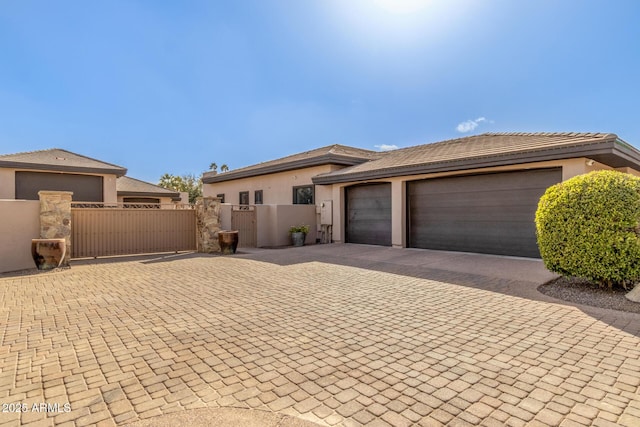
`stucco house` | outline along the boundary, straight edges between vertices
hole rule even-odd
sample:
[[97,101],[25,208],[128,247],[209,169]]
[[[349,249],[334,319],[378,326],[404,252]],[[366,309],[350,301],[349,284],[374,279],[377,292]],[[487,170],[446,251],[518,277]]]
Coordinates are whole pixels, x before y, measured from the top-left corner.
[[0,155],[0,199],[13,199],[38,200],[38,190],[49,190],[72,191],[76,201],[117,203],[116,178],[126,175],[126,168],[97,160],[61,149],[55,148],[47,150]]
[[157,205],[163,207],[170,207],[172,203],[181,203],[184,199],[188,204],[188,193],[182,194],[179,192],[161,187],[150,183],[125,176],[117,178],[116,185],[118,203],[129,204]]
[[73,201],[111,204],[128,203],[163,204],[170,207],[172,203],[181,202],[181,193],[149,183],[125,176],[127,172],[126,168],[58,148],[22,153],[0,155],[0,199],[38,200],[38,190],[73,191]]
[[[612,133],[488,133],[479,135],[421,145],[382,153],[342,146],[327,147],[220,174],[205,173],[203,191],[205,195],[218,196],[233,204],[273,204],[312,203],[318,207],[318,231],[329,232],[331,241],[402,247],[460,251],[531,257],[539,257],[533,220],[539,198],[549,186],[577,175],[600,169],[614,169],[640,176],[640,151]],[[346,156],[352,164],[328,161],[332,150],[351,154]]]
[[331,172],[381,157],[383,153],[340,145],[336,144],[296,154],[282,158],[222,173],[210,171],[203,174],[203,196],[218,196],[226,203],[245,205],[254,204],[315,204],[317,197],[312,178],[318,175]]

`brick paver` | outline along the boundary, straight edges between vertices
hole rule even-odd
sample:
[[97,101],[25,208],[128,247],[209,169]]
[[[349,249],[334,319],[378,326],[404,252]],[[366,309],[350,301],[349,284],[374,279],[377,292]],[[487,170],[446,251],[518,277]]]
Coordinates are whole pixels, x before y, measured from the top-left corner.
[[159,262],[123,260],[74,265],[71,269],[55,273],[0,278],[0,404],[0,426],[27,425],[121,425],[155,416],[204,407],[232,407],[273,411],[326,425],[505,425],[640,425],[640,315],[557,304],[536,293],[533,283],[444,271],[407,262],[417,251],[384,259],[384,248],[333,245],[280,250],[230,257],[200,256],[172,257]]

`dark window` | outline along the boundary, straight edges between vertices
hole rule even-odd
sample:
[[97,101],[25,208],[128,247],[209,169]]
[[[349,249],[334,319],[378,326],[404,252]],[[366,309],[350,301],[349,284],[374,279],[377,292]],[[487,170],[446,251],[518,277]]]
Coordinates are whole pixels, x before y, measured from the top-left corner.
[[103,176],[57,173],[37,172],[17,171],[15,174],[15,199],[39,200],[38,192],[42,190],[61,191],[69,191],[73,192],[72,199],[79,202],[103,202]]
[[293,188],[293,204],[314,204],[314,186],[299,186]]
[[263,190],[256,190],[254,193],[254,204],[263,204]]
[[217,194],[216,197],[220,198],[220,203],[225,203],[225,194]]
[[239,204],[242,205],[248,205],[249,203],[249,192],[247,191],[243,192],[239,192]]

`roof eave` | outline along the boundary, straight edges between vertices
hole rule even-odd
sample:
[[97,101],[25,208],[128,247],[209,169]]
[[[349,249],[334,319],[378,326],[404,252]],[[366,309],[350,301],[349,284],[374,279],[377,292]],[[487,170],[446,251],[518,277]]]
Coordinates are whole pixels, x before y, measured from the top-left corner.
[[355,173],[321,175],[312,178],[312,182],[319,185],[350,182],[375,179],[381,179],[393,177],[475,169],[554,160],[562,160],[579,157],[588,157],[614,167],[622,167],[627,166],[640,170],[640,153],[619,140],[610,139],[592,144],[566,147],[562,147],[526,152],[512,153],[422,164]]
[[330,165],[351,166],[363,163],[371,159],[357,158],[346,156],[333,154],[329,154],[309,159],[305,159],[274,165],[266,165],[263,167],[242,171],[244,170],[233,171],[207,176],[203,176],[202,182],[208,184],[228,181],[238,179],[265,175],[274,173],[283,172],[315,166]]
[[9,161],[0,161],[0,168],[24,169],[29,170],[34,170],[58,172],[69,172],[91,174],[112,174],[118,177],[124,176],[127,172],[127,168],[91,168],[72,166],[59,165],[41,164],[28,163]]

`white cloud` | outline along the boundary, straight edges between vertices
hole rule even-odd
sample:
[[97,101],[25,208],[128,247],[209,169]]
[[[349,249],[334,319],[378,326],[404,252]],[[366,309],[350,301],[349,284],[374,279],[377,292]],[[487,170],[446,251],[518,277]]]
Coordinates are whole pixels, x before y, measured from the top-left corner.
[[478,127],[480,123],[487,122],[487,119],[484,117],[480,117],[474,120],[469,120],[462,122],[457,125],[456,130],[461,133],[465,133],[470,132],[477,128]]
[[380,144],[382,145],[375,145],[374,147],[378,149],[380,151],[389,151],[398,149],[399,147],[396,145]]

